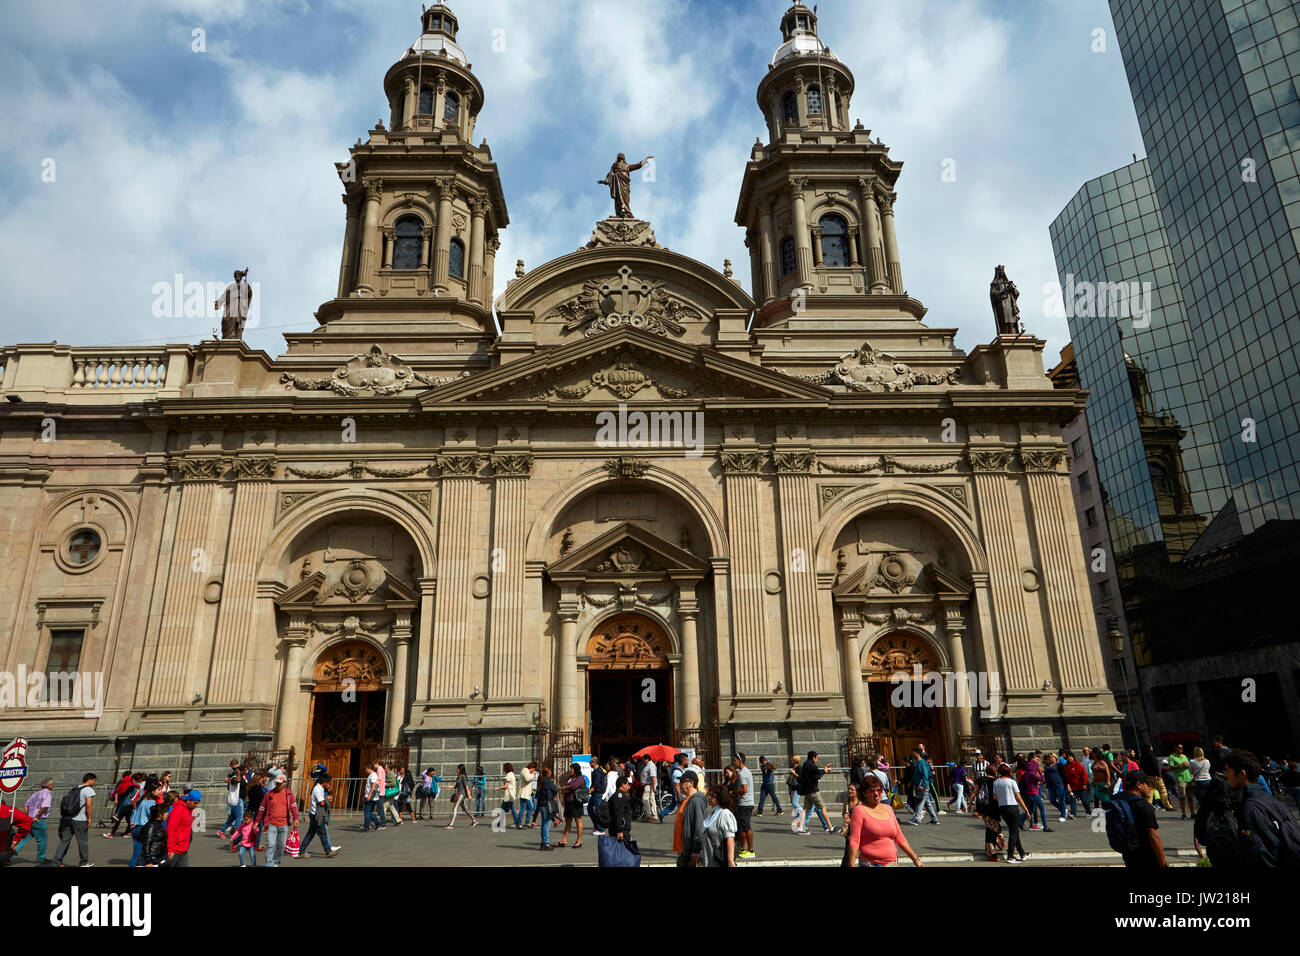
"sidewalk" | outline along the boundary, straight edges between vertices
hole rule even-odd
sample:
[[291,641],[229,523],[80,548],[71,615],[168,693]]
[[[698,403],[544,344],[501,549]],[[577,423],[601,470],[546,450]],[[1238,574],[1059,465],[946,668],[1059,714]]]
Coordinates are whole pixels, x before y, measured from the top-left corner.
[[[436,823],[412,822],[362,834],[358,822],[338,818],[331,826],[332,841],[343,848],[336,858],[325,859],[317,839],[310,861],[285,857],[285,867],[384,866],[595,866],[597,838],[591,835],[589,820],[585,822],[583,848],[566,847],[547,852],[539,850],[540,830],[492,832],[491,815],[472,831],[461,816],[452,832],[444,829],[447,814],[439,814]],[[845,846],[842,836],[826,833],[814,816],[806,836],[791,833],[788,816],[754,817],[756,858],[740,865],[771,866],[838,866]],[[1052,832],[1030,831],[1023,833],[1024,848],[1033,855],[1029,865],[1120,866],[1120,858],[1109,849],[1104,832],[1093,832],[1090,821],[1081,819],[1059,823],[1051,819]],[[983,825],[976,817],[950,814],[940,815],[940,825],[904,826],[905,836],[927,865],[995,866],[983,861]],[[634,822],[633,835],[641,848],[644,866],[674,864],[672,816],[662,824]],[[1171,865],[1195,865],[1191,820],[1181,821],[1176,813],[1158,812],[1160,830]],[[238,857],[211,831],[195,834],[190,857],[191,866],[238,867]],[[131,851],[129,839],[103,839],[98,830],[91,837],[91,860],[98,866],[125,866]],[[29,844],[14,866],[32,866],[34,844]],[[551,830],[552,843],[560,841],[563,826]],[[74,842],[66,862],[77,863]],[[838,812],[829,818],[836,825],[840,820]],[[306,819],[303,815],[301,833],[306,836]]]

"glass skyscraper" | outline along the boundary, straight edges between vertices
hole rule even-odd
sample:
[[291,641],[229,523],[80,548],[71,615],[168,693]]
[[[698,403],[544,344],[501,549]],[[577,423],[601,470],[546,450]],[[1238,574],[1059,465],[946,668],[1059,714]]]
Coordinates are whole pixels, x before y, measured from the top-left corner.
[[1077,478],[1100,481],[1115,564],[1153,741],[1206,741],[1213,732],[1274,756],[1300,743],[1300,644],[1286,597],[1300,547],[1300,378],[1296,363],[1300,334],[1300,175],[1300,103],[1294,78],[1300,73],[1300,2],[1256,0],[1110,0],[1148,157],[1085,184],[1050,227],[1081,384],[1090,391],[1087,414],[1095,456],[1095,475]]

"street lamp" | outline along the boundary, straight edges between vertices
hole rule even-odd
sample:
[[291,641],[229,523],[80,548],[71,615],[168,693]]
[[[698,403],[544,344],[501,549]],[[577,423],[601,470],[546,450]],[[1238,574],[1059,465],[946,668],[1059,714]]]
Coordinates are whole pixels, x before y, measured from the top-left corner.
[[1111,618],[1107,639],[1116,655],[1116,659],[1123,664],[1122,670],[1124,679],[1128,715],[1136,746],[1141,753],[1142,744],[1139,738],[1134,717],[1126,663],[1123,660],[1124,635],[1118,628],[1116,619]]

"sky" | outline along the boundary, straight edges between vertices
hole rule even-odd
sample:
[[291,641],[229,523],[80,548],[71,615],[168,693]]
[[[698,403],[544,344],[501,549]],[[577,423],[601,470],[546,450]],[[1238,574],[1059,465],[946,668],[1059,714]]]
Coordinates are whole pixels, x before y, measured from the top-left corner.
[[[315,329],[314,311],[336,293],[345,217],[335,163],[388,112],[382,76],[421,32],[419,0],[121,0],[111,5],[8,2],[0,43],[0,82],[7,121],[0,137],[0,344],[58,341],[80,346],[157,345],[207,339],[220,319],[175,301],[177,284],[225,285],[235,268],[248,267],[259,292],[248,344],[276,356],[284,351],[283,333]],[[1068,337],[1047,227],[1084,182],[1145,154],[1106,0],[821,0],[820,35],[857,78],[850,110],[903,162],[896,217],[905,286],[928,307],[928,326],[959,329],[957,344],[968,351],[994,335],[987,287],[999,263],[1018,285],[1025,328],[1049,342],[1043,358],[1050,368]],[[530,270],[585,243],[596,220],[612,214],[607,190],[597,185],[616,153],[656,157],[653,183],[634,173],[632,209],[653,224],[659,243],[720,269],[727,258],[746,286],[751,272],[734,208],[754,138],[767,135],[754,93],[778,44],[786,0],[708,2],[597,0],[460,0],[460,40],[487,95],[476,129],[497,161],[511,221],[498,255],[497,294],[521,257]]]

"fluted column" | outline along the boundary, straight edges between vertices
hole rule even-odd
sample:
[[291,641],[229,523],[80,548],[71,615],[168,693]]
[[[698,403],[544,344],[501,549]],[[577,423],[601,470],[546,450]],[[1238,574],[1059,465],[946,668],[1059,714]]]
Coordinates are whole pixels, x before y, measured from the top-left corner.
[[402,118],[403,129],[410,129],[413,125],[413,119],[418,108],[419,91],[415,86],[415,81],[408,76],[404,81],[405,97]]
[[854,733],[859,736],[872,734],[872,726],[866,691],[861,672],[861,652],[860,633],[863,623],[860,615],[855,612],[844,611],[840,623],[840,630],[843,637],[844,681]]
[[556,664],[559,688],[558,724],[556,729],[564,730],[579,729],[581,711],[578,688],[578,673],[576,656],[577,623],[579,612],[577,599],[570,597],[559,601],[558,611],[561,622],[561,629]]
[[[394,653],[394,671],[385,728],[385,742],[387,746],[398,746],[402,729],[407,717],[409,645],[411,638],[409,616],[402,616],[394,627],[392,638]],[[400,623],[405,619],[405,627]]]
[[492,454],[489,461],[494,478],[493,487],[491,621],[488,638],[489,652],[489,670],[485,686],[490,700],[513,699],[521,695],[524,663],[525,561],[527,531],[526,494],[533,461],[532,455],[526,451]]
[[893,210],[893,205],[897,197],[896,194],[890,194],[884,201],[881,209],[884,243],[892,291],[898,295],[903,295],[905,291],[901,274],[900,256],[895,229]]
[[429,257],[432,232],[431,228],[426,226],[421,231],[421,246],[419,267],[422,271],[428,269],[429,265]]
[[440,475],[439,552],[442,556],[438,568],[439,598],[437,602],[432,647],[433,666],[430,698],[446,700],[466,697],[471,683],[468,677],[472,645],[471,623],[473,616],[473,577],[480,566],[470,563],[474,553],[470,546],[481,521],[475,502],[479,459],[476,454],[439,454],[435,461]]
[[349,202],[349,198],[345,193],[342,198],[346,211],[346,226],[340,267],[337,296],[342,298],[350,291],[353,267],[356,259],[356,247],[360,216],[359,203]]
[[441,294],[446,294],[449,290],[449,250],[452,228],[452,202],[456,193],[454,180],[450,178],[441,178],[436,180],[439,199],[436,229],[434,283],[434,288]]
[[774,252],[776,245],[773,215],[773,202],[771,196],[761,196],[757,202],[760,218],[760,233],[759,237],[761,261],[761,289],[755,289],[755,296],[761,296],[760,302],[765,303],[775,297],[776,281],[775,273]]
[[681,624],[682,650],[681,669],[682,716],[686,727],[698,726],[701,718],[701,708],[697,637],[698,605],[694,599],[694,593],[692,589],[690,598],[683,597],[679,602],[678,613]]
[[764,609],[762,537],[764,522],[770,520],[761,506],[763,480],[760,476],[764,455],[756,450],[724,453],[721,457],[727,506],[728,532],[733,552],[731,572],[729,577],[736,695],[757,696],[770,694]]
[[471,214],[468,272],[468,297],[472,302],[483,304],[483,271],[485,238],[484,233],[484,219],[488,206],[487,202],[477,198],[470,198],[469,203]]
[[790,183],[789,189],[792,200],[792,227],[795,239],[798,283],[804,285],[809,284],[812,270],[812,253],[804,192],[808,184],[808,179],[798,178]]
[[357,290],[373,294],[379,251],[379,226],[380,204],[382,193],[382,180],[372,178],[364,180],[365,202]]
[[382,230],[383,245],[382,262],[384,269],[392,269],[392,264],[393,252],[395,244],[395,230],[391,228]]
[[863,253],[868,269],[868,284],[871,293],[884,294],[889,291],[878,219],[880,215],[875,196],[873,181],[861,177],[858,182],[862,198],[862,230],[864,249]]
[[1034,531],[1042,564],[1042,586],[1046,595],[1051,634],[1051,645],[1055,650],[1063,689],[1092,688],[1100,685],[1103,680],[1092,663],[1095,656],[1088,651],[1097,646],[1095,623],[1081,610],[1089,603],[1087,591],[1081,594],[1077,588],[1073,563],[1080,559],[1070,546],[1071,537],[1067,523],[1075,524],[1074,514],[1065,512],[1057,486],[1069,478],[1056,472],[1066,457],[1064,449],[1032,451],[1021,449],[1021,459],[1025,469],[1032,510]]

